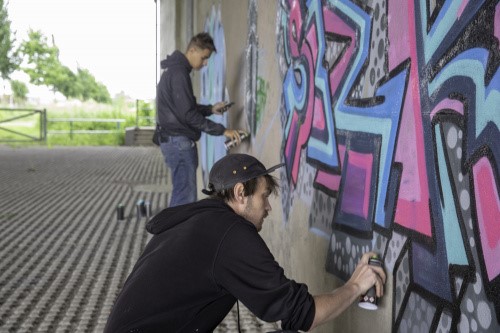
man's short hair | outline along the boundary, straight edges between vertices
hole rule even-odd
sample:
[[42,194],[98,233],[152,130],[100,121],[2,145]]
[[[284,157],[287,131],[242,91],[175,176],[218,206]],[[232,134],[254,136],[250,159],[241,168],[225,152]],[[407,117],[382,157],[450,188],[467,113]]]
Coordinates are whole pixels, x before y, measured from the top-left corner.
[[188,45],[187,49],[188,51],[191,47],[195,47],[203,50],[207,49],[211,51],[212,52],[217,52],[213,39],[209,34],[205,32],[202,32],[192,37]]
[[[211,198],[218,199],[228,202],[236,199],[233,191],[234,187],[226,189],[219,190],[210,195]],[[244,195],[247,196],[253,195],[257,191],[258,178],[253,178],[249,180],[242,183],[244,187]],[[276,195],[279,189],[279,185],[275,177],[271,175],[267,174],[260,177],[265,177],[266,184],[272,193]]]

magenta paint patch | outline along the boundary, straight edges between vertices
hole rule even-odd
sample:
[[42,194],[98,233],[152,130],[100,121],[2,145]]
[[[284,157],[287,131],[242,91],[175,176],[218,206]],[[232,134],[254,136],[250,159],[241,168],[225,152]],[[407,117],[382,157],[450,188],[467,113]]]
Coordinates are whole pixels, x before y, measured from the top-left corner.
[[313,128],[323,131],[327,130],[326,128],[326,124],[327,122],[324,115],[325,110],[324,109],[323,101],[319,98],[316,97],[314,100],[315,100],[314,109],[313,124]]
[[464,0],[460,6],[458,10],[457,17],[458,18],[460,18],[462,15],[465,9],[469,2],[469,0]]
[[344,213],[348,213],[360,216],[366,219],[368,216],[371,176],[372,172],[373,156],[368,154],[363,154],[351,151],[349,153],[348,163],[346,167],[346,174],[342,198],[342,205],[341,209]]
[[500,3],[496,5],[495,12],[495,17],[494,30],[494,34],[497,39],[500,40]]
[[388,13],[388,37],[391,42],[388,49],[388,55],[389,69],[391,70],[410,56],[410,50],[408,36],[411,29],[410,25],[414,24],[414,20],[411,18],[415,15],[410,11],[408,1],[388,1],[389,10]]
[[396,160],[404,164],[394,222],[404,227],[415,231],[429,237],[432,237],[432,230],[430,217],[428,184],[425,162],[424,140],[421,120],[419,119],[420,107],[418,104],[418,98],[413,97],[419,95],[410,88],[407,93],[402,120],[401,129],[398,140],[398,147],[396,153]]
[[[318,170],[315,181],[318,184],[320,184],[326,188],[333,191],[338,191],[340,186],[341,176],[320,170]],[[341,167],[344,163],[345,154],[346,150],[346,145],[339,145],[338,147],[340,162]]]
[[486,267],[488,278],[491,281],[500,274],[500,203],[499,194],[496,187],[495,178],[491,166],[487,158],[483,157],[476,164],[473,169],[476,206],[479,229],[484,262]]
[[316,177],[315,182],[324,186],[330,190],[334,191],[338,191],[339,190],[340,180],[340,176],[336,175],[320,170],[319,169]]
[[[348,47],[339,62],[333,69],[329,75],[330,77],[330,87],[332,96],[334,95],[335,91],[341,87],[342,79],[347,71],[349,63],[352,59],[355,49],[356,43],[349,43]],[[334,12],[326,10],[325,7],[323,14],[324,14],[325,30],[338,34],[344,37],[348,37],[352,41],[356,41],[356,32],[343,20],[337,16]]]
[[439,111],[444,110],[452,110],[462,115],[464,114],[464,107],[462,102],[457,100],[449,99],[448,98],[439,102],[436,106],[432,111],[430,115],[432,119]]

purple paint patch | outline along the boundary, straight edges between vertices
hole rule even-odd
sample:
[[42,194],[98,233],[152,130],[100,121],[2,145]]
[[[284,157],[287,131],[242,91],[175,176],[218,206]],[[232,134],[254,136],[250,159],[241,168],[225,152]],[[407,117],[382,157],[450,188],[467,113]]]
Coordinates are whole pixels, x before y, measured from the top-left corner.
[[357,153],[353,151],[350,151],[347,165],[346,166],[346,176],[343,191],[341,210],[345,213],[353,214],[364,218],[365,220],[368,216],[368,212],[370,193],[370,187],[373,159],[372,155]]
[[343,195],[342,206],[341,208],[344,213],[350,213],[355,215],[362,216],[364,210],[362,210],[365,187],[364,187],[366,175],[364,170],[356,166],[348,166],[347,171],[347,175],[345,183],[345,187],[343,189]]

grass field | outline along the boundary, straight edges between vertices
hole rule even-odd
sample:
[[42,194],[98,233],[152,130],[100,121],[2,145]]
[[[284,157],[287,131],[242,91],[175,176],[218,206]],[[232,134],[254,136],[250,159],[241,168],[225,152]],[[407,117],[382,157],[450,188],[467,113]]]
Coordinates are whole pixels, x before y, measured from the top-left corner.
[[[43,136],[40,125],[42,121],[41,112],[7,110],[8,106],[0,105],[0,142],[15,146],[39,144],[50,146],[74,146],[123,145],[125,136],[125,128],[136,126],[136,102],[132,101],[127,103],[115,101],[112,105],[108,105],[93,103],[78,103],[62,105],[55,104],[44,106],[21,106],[25,109],[46,110],[47,126],[47,140],[41,143],[39,139]],[[150,109],[150,103],[142,107],[144,103],[140,103],[140,116],[154,116],[154,111]],[[147,120],[141,120],[138,126],[151,125]]]

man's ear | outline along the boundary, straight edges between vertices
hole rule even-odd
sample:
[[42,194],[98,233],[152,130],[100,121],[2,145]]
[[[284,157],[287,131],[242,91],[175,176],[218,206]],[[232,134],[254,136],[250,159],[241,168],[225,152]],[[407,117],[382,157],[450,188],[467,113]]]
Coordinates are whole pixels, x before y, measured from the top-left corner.
[[188,48],[186,52],[187,53],[195,53],[200,50],[200,49],[195,46],[192,46]]
[[245,198],[244,185],[241,183],[237,183],[233,188],[235,200],[239,203],[242,204],[245,202]]

